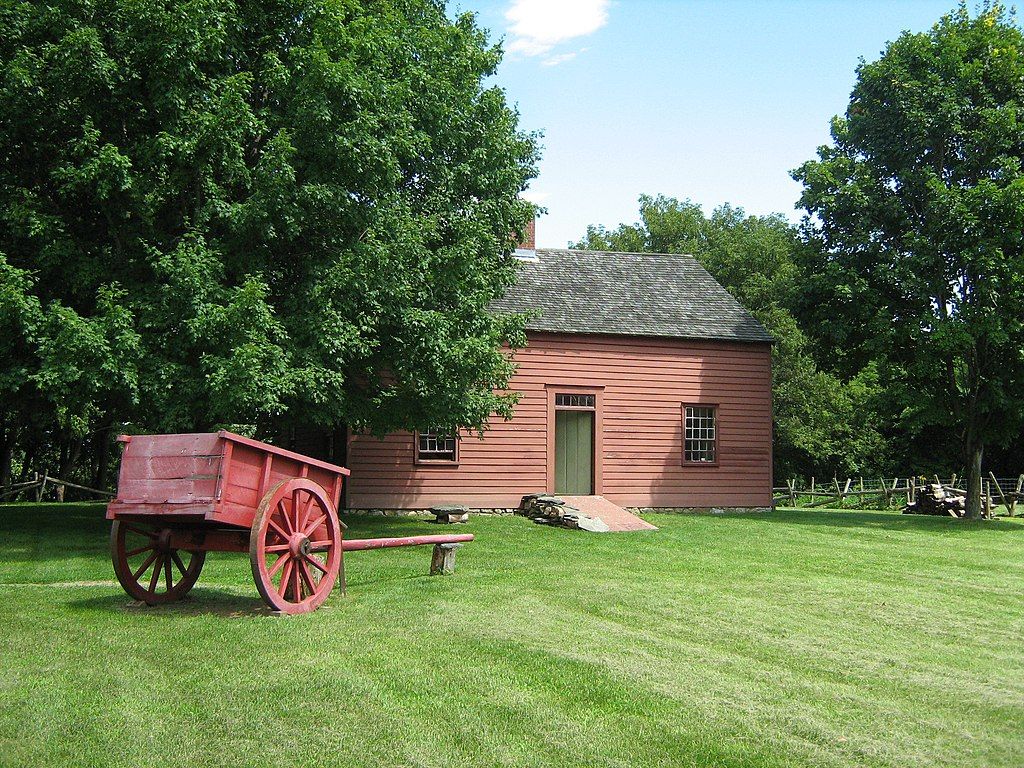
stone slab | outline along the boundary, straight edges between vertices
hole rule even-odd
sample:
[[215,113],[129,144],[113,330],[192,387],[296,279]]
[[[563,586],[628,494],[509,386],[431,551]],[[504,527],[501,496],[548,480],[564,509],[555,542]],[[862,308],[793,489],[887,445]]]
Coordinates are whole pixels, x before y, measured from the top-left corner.
[[601,519],[610,532],[619,532],[649,530],[658,530],[655,526],[601,496],[560,496],[566,505],[570,505],[588,517]]

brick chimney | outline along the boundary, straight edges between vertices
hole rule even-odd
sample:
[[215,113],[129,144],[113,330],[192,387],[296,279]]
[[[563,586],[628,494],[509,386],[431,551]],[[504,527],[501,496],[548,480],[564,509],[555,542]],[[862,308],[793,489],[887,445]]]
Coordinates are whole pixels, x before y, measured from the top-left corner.
[[535,232],[536,218],[531,218],[524,228],[522,240],[517,244],[516,249],[521,250],[533,251],[536,247],[535,238],[536,240]]

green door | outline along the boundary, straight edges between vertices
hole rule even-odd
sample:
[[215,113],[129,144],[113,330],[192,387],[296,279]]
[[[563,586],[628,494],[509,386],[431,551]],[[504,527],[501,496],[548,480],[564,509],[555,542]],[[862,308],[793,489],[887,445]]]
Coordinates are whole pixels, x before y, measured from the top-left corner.
[[581,410],[557,410],[555,414],[555,441],[556,445],[555,468],[555,493],[569,495],[591,495],[593,491],[594,412]]

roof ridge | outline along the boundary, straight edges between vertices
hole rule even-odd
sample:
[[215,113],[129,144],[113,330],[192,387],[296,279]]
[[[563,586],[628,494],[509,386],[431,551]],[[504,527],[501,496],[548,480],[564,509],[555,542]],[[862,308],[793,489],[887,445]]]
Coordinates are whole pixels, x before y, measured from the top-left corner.
[[566,248],[539,247],[534,249],[537,252],[546,252],[551,251],[569,253],[639,256],[661,256],[677,258],[681,256],[692,260],[700,264],[699,259],[691,253],[673,252],[620,251]]

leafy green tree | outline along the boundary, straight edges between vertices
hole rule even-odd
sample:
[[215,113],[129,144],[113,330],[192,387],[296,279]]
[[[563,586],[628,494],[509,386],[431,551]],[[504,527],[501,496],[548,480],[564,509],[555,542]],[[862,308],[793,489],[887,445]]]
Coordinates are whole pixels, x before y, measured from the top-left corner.
[[421,426],[477,427],[493,413],[510,414],[513,396],[502,393],[513,367],[500,345],[523,343],[520,319],[488,315],[486,305],[514,281],[513,234],[534,212],[518,195],[535,173],[537,148],[498,88],[483,86],[502,56],[469,14],[449,20],[442,2],[430,0],[197,0],[169,3],[152,0],[55,0],[49,3],[7,2],[0,8],[0,251],[6,259],[4,277],[37,314],[32,334],[0,339],[0,357],[24,360],[28,376],[1,382],[5,392],[29,387],[52,406],[52,421],[72,442],[111,423],[131,421],[135,428],[164,431],[242,425],[269,436],[286,420],[378,431]]
[[1001,4],[985,4],[974,18],[962,4],[925,33],[900,35],[874,63],[861,62],[846,116],[832,120],[832,145],[819,148],[818,159],[805,163],[793,175],[805,185],[801,203],[809,212],[808,227],[821,246],[813,272],[823,276],[818,292],[827,313],[856,320],[843,323],[844,341],[863,354],[882,359],[905,372],[900,399],[905,424],[915,430],[942,429],[949,439],[959,441],[968,470],[968,515],[979,516],[983,451],[987,445],[1002,444],[1021,431],[1024,405],[1024,36]]
[[640,222],[624,224],[613,230],[592,226],[576,247],[597,250],[691,254],[698,259],[713,276],[756,316],[775,338],[773,359],[774,464],[776,477],[868,473],[883,469],[887,453],[881,436],[869,415],[878,395],[877,375],[872,367],[847,383],[818,368],[813,358],[809,339],[797,324],[790,309],[800,293],[802,275],[794,256],[801,246],[796,230],[781,216],[749,217],[739,208],[723,205],[706,217],[698,204],[667,197],[640,197]]
[[31,377],[39,368],[35,348],[38,327],[42,321],[42,310],[36,297],[32,294],[33,280],[28,272],[11,267],[0,252],[0,487],[10,484],[13,455],[38,404]]

